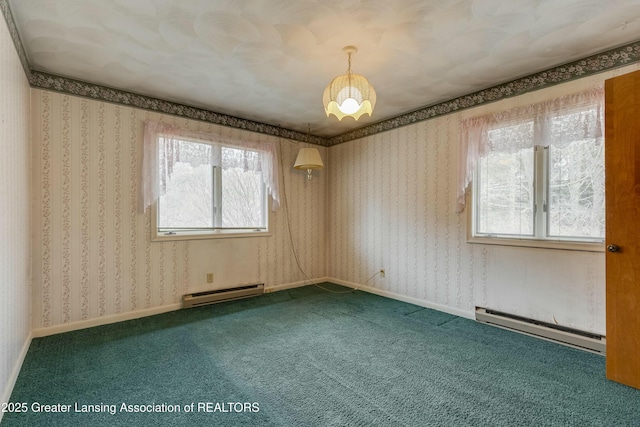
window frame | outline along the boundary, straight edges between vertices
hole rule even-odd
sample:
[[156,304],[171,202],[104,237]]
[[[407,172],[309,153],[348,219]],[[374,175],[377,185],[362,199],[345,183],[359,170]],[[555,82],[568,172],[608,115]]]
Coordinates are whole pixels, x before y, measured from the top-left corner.
[[473,173],[473,179],[467,195],[467,206],[471,206],[467,211],[467,242],[494,245],[552,249],[597,252],[605,252],[604,238],[596,239],[573,237],[562,238],[548,235],[549,223],[549,211],[548,207],[549,189],[549,146],[535,145],[534,150],[534,180],[533,184],[534,200],[533,229],[533,236],[529,237],[522,235],[502,235],[477,232],[478,214],[478,178],[479,162]]
[[[467,209],[467,242],[473,244],[480,244],[534,248],[594,252],[605,252],[605,243],[572,241],[556,239],[545,239],[514,237],[501,237],[477,236],[473,234],[474,220],[473,209]],[[472,199],[472,194],[475,189],[470,189],[468,197]]]
[[[261,182],[262,214],[263,220],[265,224],[265,228],[224,228],[220,227],[204,228],[183,229],[182,231],[176,228],[158,228],[160,211],[159,207],[160,199],[151,204],[149,211],[150,216],[151,242],[166,241],[172,241],[218,239],[257,237],[268,237],[272,235],[272,215],[268,215],[271,207],[271,202],[266,184]],[[212,166],[213,182],[212,186],[214,210],[221,204],[222,198],[222,167]],[[207,141],[203,141],[195,138],[181,137],[184,141],[196,143],[204,143],[221,149],[226,147],[251,151],[256,151],[250,148],[246,148],[231,144],[219,143],[214,143]],[[158,138],[162,137],[158,134]]]

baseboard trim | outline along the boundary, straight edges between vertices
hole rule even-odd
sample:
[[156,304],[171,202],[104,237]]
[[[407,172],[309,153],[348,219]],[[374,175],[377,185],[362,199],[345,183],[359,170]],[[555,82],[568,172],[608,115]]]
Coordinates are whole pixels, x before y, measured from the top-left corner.
[[[32,338],[38,338],[87,328],[115,323],[164,313],[181,309],[182,303],[176,303],[168,305],[119,314],[62,324],[44,328],[34,329],[31,334]],[[309,280],[311,281],[301,281],[278,285],[267,287],[264,288],[265,293],[273,292],[300,287],[316,283],[321,283],[330,280],[325,277]]]
[[[0,403],[5,402],[10,402],[10,399],[17,380],[23,364],[25,360],[33,338],[33,333],[30,333],[24,343],[21,350],[17,361],[16,362],[3,392],[2,398],[0,399]],[[1,423],[4,413],[5,412],[0,411],[0,423]]]
[[309,285],[321,283],[331,281],[331,279],[327,277],[318,278],[309,280],[293,282],[285,284],[278,285],[267,287],[265,287],[265,293],[275,292],[290,289],[301,287]]
[[468,319],[475,320],[475,311],[467,311],[452,307],[420,299],[375,288],[368,286],[333,278],[327,278],[326,281],[374,294],[427,308],[428,308],[443,312]]
[[82,329],[125,321],[164,313],[177,310],[183,306],[179,303],[168,305],[119,314],[79,321],[43,328],[34,329],[32,332],[33,338],[43,337]]

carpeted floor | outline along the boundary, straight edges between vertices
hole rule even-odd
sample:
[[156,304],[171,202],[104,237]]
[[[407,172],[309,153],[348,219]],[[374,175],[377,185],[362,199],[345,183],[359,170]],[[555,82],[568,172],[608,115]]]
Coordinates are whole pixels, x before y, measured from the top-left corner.
[[[5,413],[1,426],[413,426],[640,426],[640,391],[607,381],[603,357],[481,324],[466,319],[361,292],[334,294],[310,286],[245,300],[180,311],[33,340],[10,402],[26,404],[27,413]],[[71,412],[43,412],[67,409]],[[102,411],[86,413],[82,409]]]

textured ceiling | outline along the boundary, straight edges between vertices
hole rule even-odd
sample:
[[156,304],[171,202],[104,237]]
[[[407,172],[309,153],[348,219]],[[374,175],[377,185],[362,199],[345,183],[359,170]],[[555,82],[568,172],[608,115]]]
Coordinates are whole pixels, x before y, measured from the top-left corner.
[[[332,136],[378,121],[485,88],[640,39],[640,0],[233,0],[10,0],[11,9],[30,63],[33,69],[305,132],[310,124],[313,135]],[[359,51],[353,58],[353,71],[366,76],[377,90],[378,102],[371,118],[365,116],[359,120],[327,118],[321,102],[323,90],[332,78],[347,71],[347,56],[341,52],[345,45],[356,45]]]

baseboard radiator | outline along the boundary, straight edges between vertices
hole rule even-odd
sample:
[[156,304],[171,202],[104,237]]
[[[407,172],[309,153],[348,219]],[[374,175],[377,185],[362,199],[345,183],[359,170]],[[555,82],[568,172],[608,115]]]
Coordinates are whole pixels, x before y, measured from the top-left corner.
[[569,346],[585,350],[604,355],[606,352],[606,340],[603,336],[557,325],[480,307],[476,307],[476,320],[482,323],[488,324],[534,336]]
[[189,294],[183,295],[183,308],[189,308],[229,301],[256,296],[264,294],[264,284],[255,284],[251,285],[245,285],[232,288],[214,290]]

